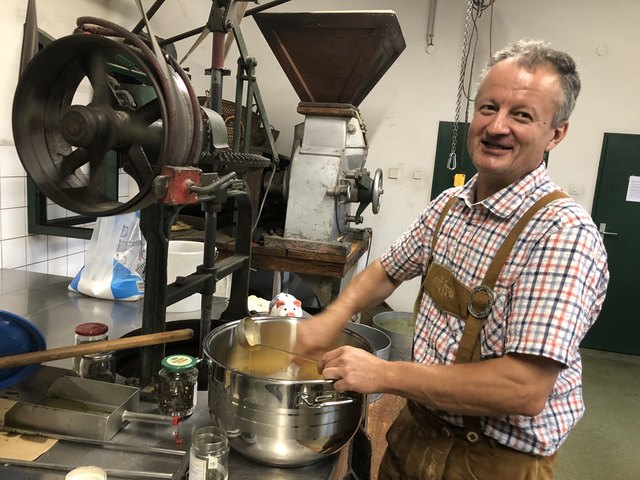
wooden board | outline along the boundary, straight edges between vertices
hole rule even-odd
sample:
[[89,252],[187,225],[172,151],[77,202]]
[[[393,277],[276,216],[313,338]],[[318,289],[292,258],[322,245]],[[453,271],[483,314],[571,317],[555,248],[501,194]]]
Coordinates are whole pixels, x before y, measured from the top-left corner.
[[[343,247],[343,253],[339,254],[327,244],[323,244],[319,242],[304,242],[292,241],[278,237],[268,237],[272,239],[265,245],[252,244],[251,263],[252,268],[260,270],[281,271],[313,275],[334,278],[343,278],[347,273],[369,249],[371,238],[371,233],[364,229],[360,238],[354,238],[349,241],[347,246]],[[219,252],[218,261],[232,254],[234,250],[234,239],[219,232],[216,241]],[[311,248],[313,243],[316,248]],[[179,239],[185,239],[183,235]]]
[[371,476],[371,480],[377,480],[379,467],[382,458],[387,447],[386,436],[387,431],[406,403],[406,399],[395,395],[388,394],[384,394],[381,398],[368,404],[367,418],[366,423],[366,430],[370,437],[372,445]]

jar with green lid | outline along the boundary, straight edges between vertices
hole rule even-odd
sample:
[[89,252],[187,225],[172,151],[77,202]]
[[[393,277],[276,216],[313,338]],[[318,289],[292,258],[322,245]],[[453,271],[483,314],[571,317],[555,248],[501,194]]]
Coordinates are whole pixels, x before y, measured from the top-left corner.
[[158,375],[158,410],[160,414],[165,415],[186,417],[192,414],[196,405],[198,372],[196,359],[188,355],[177,354],[165,357],[161,362],[162,368]]

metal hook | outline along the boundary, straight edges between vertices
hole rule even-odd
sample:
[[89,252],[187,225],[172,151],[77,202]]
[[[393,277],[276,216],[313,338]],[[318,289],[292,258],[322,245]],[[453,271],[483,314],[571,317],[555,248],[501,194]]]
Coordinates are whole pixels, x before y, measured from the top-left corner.
[[448,158],[447,166],[448,170],[454,171],[457,167],[457,159],[456,154],[455,152],[451,152]]

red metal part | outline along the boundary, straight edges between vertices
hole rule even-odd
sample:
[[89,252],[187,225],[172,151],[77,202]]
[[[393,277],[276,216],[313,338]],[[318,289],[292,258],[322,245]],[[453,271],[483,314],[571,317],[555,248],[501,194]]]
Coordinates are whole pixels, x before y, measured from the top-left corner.
[[161,199],[161,203],[168,205],[180,205],[197,203],[198,198],[196,193],[190,191],[190,185],[200,186],[200,181],[202,172],[199,168],[189,167],[163,166],[162,175],[168,179],[167,186],[167,190],[165,196]]

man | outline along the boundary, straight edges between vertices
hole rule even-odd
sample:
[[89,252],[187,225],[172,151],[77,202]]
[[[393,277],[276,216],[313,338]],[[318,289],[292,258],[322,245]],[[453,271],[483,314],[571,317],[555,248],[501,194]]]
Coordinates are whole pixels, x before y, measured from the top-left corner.
[[557,450],[583,413],[579,344],[601,309],[608,280],[605,248],[589,215],[549,179],[542,157],[564,139],[581,84],[572,57],[541,42],[521,41],[494,55],[485,71],[476,96],[467,147],[478,174],[464,186],[447,190],[432,202],[397,242],[351,282],[341,295],[319,315],[299,327],[299,349],[327,349],[341,328],[357,313],[386,299],[400,283],[420,275],[426,278],[418,298],[412,362],[386,362],[362,350],[344,346],[323,354],[318,366],[324,378],[335,379],[335,389],[365,393],[382,392],[407,397],[407,405],[387,433],[388,448],[380,468],[380,479],[552,479]]

